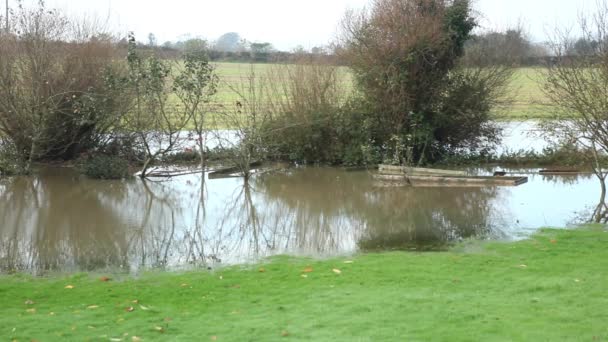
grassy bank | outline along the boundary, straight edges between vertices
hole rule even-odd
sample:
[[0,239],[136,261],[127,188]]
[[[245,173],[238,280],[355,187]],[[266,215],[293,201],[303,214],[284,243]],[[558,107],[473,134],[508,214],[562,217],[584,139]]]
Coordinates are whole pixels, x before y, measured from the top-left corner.
[[317,341],[428,341],[433,340],[466,341],[472,340],[553,341],[559,340],[608,341],[608,269],[608,233],[596,227],[573,231],[545,230],[529,240],[515,243],[462,244],[450,252],[425,254],[396,252],[355,256],[351,258],[319,261],[281,257],[259,266],[235,267],[217,271],[186,273],[151,273],[136,279],[114,275],[108,282],[99,275],[82,275],[36,279],[21,275],[0,277],[0,301],[2,308],[0,323],[0,336],[3,340],[38,341],[64,340],[135,341],[167,340],[228,341],[312,340]]

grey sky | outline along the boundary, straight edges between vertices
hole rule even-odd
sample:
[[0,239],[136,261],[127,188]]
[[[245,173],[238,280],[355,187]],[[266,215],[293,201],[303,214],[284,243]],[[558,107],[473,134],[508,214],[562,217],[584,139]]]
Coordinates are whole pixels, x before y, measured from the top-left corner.
[[[113,27],[123,32],[134,31],[140,40],[146,40],[148,33],[153,32],[161,43],[167,40],[175,40],[186,34],[203,37],[212,40],[224,33],[234,31],[251,41],[269,41],[280,49],[287,50],[299,45],[309,48],[318,45],[324,45],[334,36],[340,19],[347,8],[361,8],[371,0],[170,0],[45,0],[49,6],[60,8],[74,14],[87,13],[109,18]],[[571,26],[575,24],[579,12],[583,10],[589,11],[595,8],[596,0],[473,0],[476,9],[482,17],[481,24],[486,29],[501,29],[521,21],[533,39],[540,42],[546,39],[546,33],[551,31],[556,25]],[[8,0],[14,4],[17,0]],[[35,0],[26,0],[31,3]]]

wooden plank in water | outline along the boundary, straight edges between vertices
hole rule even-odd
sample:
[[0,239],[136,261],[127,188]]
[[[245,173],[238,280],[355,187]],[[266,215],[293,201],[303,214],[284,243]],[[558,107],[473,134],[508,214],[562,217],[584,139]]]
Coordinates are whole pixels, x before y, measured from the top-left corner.
[[528,177],[504,177],[482,176],[428,176],[408,175],[407,177],[410,183],[414,186],[429,186],[462,187],[485,186],[517,186],[528,182]]
[[423,168],[405,168],[406,174],[411,175],[426,175],[449,176],[465,176],[468,174],[464,171],[435,169]]
[[449,176],[465,176],[468,174],[464,171],[450,170],[435,169],[425,168],[420,168],[403,166],[383,165],[379,165],[379,172],[382,174],[398,174],[419,175],[426,175]]

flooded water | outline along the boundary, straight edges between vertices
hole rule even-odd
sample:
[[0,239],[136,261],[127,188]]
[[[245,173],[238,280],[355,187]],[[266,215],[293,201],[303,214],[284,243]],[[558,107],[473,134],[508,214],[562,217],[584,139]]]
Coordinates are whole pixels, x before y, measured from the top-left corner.
[[440,247],[449,242],[470,238],[489,239],[515,239],[524,237],[543,226],[565,226],[587,220],[600,197],[598,181],[592,176],[548,177],[532,174],[535,170],[516,170],[512,172],[529,176],[530,182],[519,187],[445,188],[378,187],[369,171],[350,172],[329,168],[301,168],[255,176],[247,185],[241,178],[204,179],[199,175],[182,176],[165,182],[119,181],[99,181],[82,178],[69,169],[48,169],[37,176],[0,179],[0,272],[27,271],[36,274],[57,271],[117,271],[135,274],[146,268],[179,269],[251,262],[276,254],[316,256],[321,257],[350,254],[358,251],[392,249],[421,250]]

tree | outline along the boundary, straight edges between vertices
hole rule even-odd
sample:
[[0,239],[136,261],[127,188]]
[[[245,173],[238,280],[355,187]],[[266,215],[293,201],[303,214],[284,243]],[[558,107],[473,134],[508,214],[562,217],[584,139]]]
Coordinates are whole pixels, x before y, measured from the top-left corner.
[[521,27],[510,29],[503,32],[489,32],[482,34],[473,36],[466,44],[466,55],[473,55],[477,56],[483,52],[484,57],[481,63],[489,64],[508,65],[514,65],[518,66],[524,64],[528,57],[535,57],[534,54],[536,53],[533,45],[525,34]]
[[213,108],[211,102],[212,97],[216,94],[219,79],[215,72],[214,66],[210,65],[208,59],[204,53],[187,53],[185,58],[182,70],[175,80],[175,88],[176,94],[184,108],[187,114],[191,117],[200,157],[200,166],[203,171],[205,167],[205,161],[204,156],[209,122],[207,117]]
[[161,157],[168,155],[182,145],[184,132],[192,117],[192,112],[170,101],[173,86],[171,82],[174,77],[172,66],[167,62],[159,59],[155,56],[144,58],[138,53],[135,37],[130,33],[127,61],[129,72],[125,88],[130,93],[132,100],[132,107],[125,119],[126,132],[132,134],[143,151],[142,168],[139,174],[140,178],[148,178],[151,166]]
[[576,54],[572,55],[572,39],[566,34],[559,32],[553,46],[557,61],[547,68],[547,76],[542,87],[550,100],[559,109],[552,120],[543,123],[545,131],[558,138],[570,145],[576,144],[586,148],[590,166],[600,182],[601,188],[601,195],[600,202],[594,215],[594,221],[599,222],[608,218],[608,207],[606,203],[606,179],[608,175],[607,165],[603,165],[601,155],[608,154],[608,2],[600,2],[597,14],[590,18],[582,18],[580,24],[584,36],[577,40]]
[[274,52],[274,48],[271,43],[266,42],[262,43],[251,43],[250,46],[251,56],[254,61],[261,62],[268,62],[270,59],[270,55]]
[[33,162],[41,160],[71,160],[82,152],[96,146],[121,119],[124,98],[115,81],[120,77],[120,68],[113,63],[115,51],[111,37],[98,29],[94,24],[84,21],[76,23],[55,10],[48,10],[41,1],[37,8],[27,9],[20,4],[11,20],[12,31],[0,34],[0,128],[0,137],[8,142],[24,164],[27,172]]
[[241,38],[239,34],[235,32],[226,33],[219,37],[215,43],[214,48],[215,50],[225,52],[238,52],[240,48]]
[[421,164],[439,160],[447,154],[463,150],[479,150],[497,141],[498,130],[490,121],[490,112],[509,75],[488,70],[461,68],[459,62],[464,53],[465,44],[471,37],[471,33],[476,25],[468,0],[374,0],[370,8],[361,12],[348,12],[342,23],[342,32],[338,42],[337,51],[352,69],[362,101],[361,106],[368,114],[366,121],[370,127],[370,144],[381,149],[385,159],[394,163],[408,163]]
[[156,37],[153,33],[149,33],[148,38],[148,46],[152,47],[156,47],[158,44],[157,38]]
[[208,49],[208,44],[206,40],[199,38],[194,38],[186,40],[182,45],[181,48],[185,55],[197,55],[206,53]]

